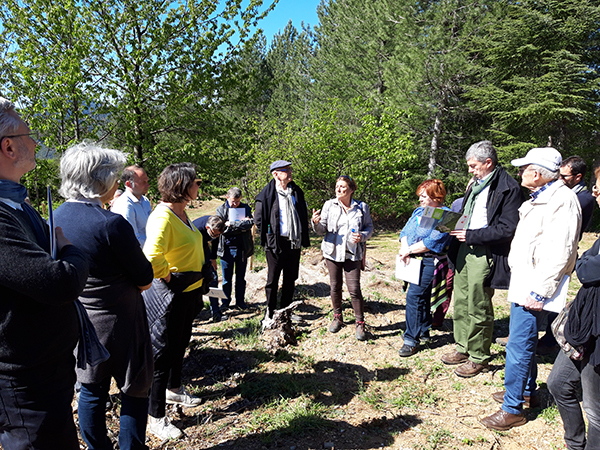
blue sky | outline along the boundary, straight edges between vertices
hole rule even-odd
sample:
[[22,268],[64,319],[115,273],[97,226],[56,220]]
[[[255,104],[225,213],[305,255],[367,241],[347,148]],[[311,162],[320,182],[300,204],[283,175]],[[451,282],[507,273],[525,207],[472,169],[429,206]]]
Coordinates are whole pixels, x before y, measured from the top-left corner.
[[259,23],[258,27],[263,29],[268,44],[274,35],[283,30],[290,19],[297,30],[301,30],[301,23],[310,24],[313,28],[318,22],[316,11],[317,7],[320,3],[320,0],[279,0],[274,10],[263,20]]

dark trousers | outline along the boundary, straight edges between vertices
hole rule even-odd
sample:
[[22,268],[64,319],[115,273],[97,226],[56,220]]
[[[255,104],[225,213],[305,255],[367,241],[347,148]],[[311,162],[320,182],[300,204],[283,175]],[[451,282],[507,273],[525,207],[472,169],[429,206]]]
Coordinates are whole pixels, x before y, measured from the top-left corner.
[[[600,449],[600,374],[598,368],[589,364],[589,355],[580,361],[571,360],[563,351],[559,352],[547,381],[548,387],[555,400],[563,422],[565,432],[564,437],[568,450],[595,450]],[[587,440],[585,423],[578,397],[578,391],[582,391],[583,406],[588,421]]]
[[190,341],[193,321],[198,311],[197,303],[201,300],[200,288],[193,291],[175,295],[169,315],[166,333],[167,337],[167,344],[163,351],[154,362],[154,374],[150,397],[149,414],[156,418],[164,417],[166,413],[166,389],[170,388],[174,389],[180,387],[182,383],[181,374],[186,349]]
[[268,269],[267,280],[265,290],[267,301],[268,316],[272,317],[273,313],[277,307],[277,294],[280,276],[283,271],[283,277],[281,294],[280,309],[284,308],[292,303],[295,286],[295,282],[298,277],[301,251],[300,249],[291,249],[291,245],[289,240],[285,238],[280,238],[281,253],[277,253],[267,249],[266,254]]
[[75,383],[75,362],[73,357],[69,357],[64,360],[56,361],[51,371],[41,371],[35,381],[27,382],[11,381],[0,378],[0,442],[4,450],[80,450],[76,428],[74,423],[71,403],[73,399],[73,387]]
[[[78,407],[79,425],[82,437],[90,450],[112,450],[113,446],[107,434],[106,421],[106,403],[108,399],[110,386],[110,377],[100,383],[94,384],[82,384]],[[146,450],[145,437],[148,408],[148,397],[138,398],[129,396],[121,392],[120,424],[119,435],[119,449],[124,450]]]
[[221,258],[221,262],[223,282],[223,290],[227,297],[227,298],[224,302],[228,307],[231,301],[233,276],[235,270],[235,299],[237,306],[245,306],[245,292],[246,286],[245,275],[247,264],[247,260],[244,256],[241,248],[225,246],[223,255]]
[[342,300],[343,276],[345,273],[346,282],[350,296],[357,323],[364,321],[364,301],[361,290],[360,281],[362,261],[356,261],[346,260],[342,262],[333,261],[326,258],[325,260],[330,275],[331,297],[334,314],[342,314]]
[[406,330],[403,337],[405,344],[414,347],[418,346],[421,337],[429,337],[432,321],[431,308],[431,296],[433,277],[435,267],[433,258],[425,256],[422,260],[420,281],[419,285],[410,283],[406,296],[406,309],[405,314],[406,326]]

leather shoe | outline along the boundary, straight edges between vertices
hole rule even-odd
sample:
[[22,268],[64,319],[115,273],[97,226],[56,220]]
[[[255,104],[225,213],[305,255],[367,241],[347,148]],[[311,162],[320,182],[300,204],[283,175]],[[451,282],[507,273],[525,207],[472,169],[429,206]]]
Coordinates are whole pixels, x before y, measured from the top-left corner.
[[461,364],[467,361],[468,361],[468,355],[456,351],[442,355],[441,360],[444,364],[450,365],[454,365]]
[[464,363],[455,369],[455,374],[461,377],[466,378],[470,378],[475,376],[482,372],[488,372],[488,367],[487,363],[483,364],[478,364],[469,360]]
[[517,414],[512,414],[505,411],[501,409],[497,412],[491,415],[480,420],[480,423],[487,427],[487,428],[499,431],[505,431],[518,426],[524,425],[527,421],[523,413]]
[[417,347],[415,346],[411,346],[407,344],[403,344],[403,345],[399,351],[399,356],[404,357],[409,357],[417,353]]
[[[523,408],[535,408],[540,406],[540,399],[537,395],[532,397],[530,396],[524,396],[524,401]],[[504,403],[504,397],[505,391],[500,391],[492,394],[492,399],[499,403]]]

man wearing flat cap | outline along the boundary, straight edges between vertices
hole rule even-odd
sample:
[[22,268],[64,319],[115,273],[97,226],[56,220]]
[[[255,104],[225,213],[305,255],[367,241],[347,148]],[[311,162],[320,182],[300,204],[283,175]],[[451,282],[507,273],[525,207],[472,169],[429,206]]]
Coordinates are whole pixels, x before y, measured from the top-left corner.
[[265,290],[267,301],[267,307],[266,316],[271,317],[277,306],[277,295],[279,279],[283,271],[283,275],[280,308],[284,308],[292,303],[296,279],[298,279],[301,247],[309,247],[308,213],[303,191],[292,181],[292,171],[291,162],[279,160],[271,163],[270,170],[273,179],[266,185],[256,198],[254,220],[261,238],[261,244],[265,249],[268,268],[267,280]]
[[508,258],[508,263],[512,273],[508,297],[511,302],[510,335],[506,349],[505,380],[505,391],[493,394],[493,399],[503,404],[499,411],[481,420],[482,424],[491,429],[503,431],[527,423],[522,409],[537,404],[536,387],[537,367],[535,356],[538,339],[538,324],[545,314],[542,310],[544,304],[556,294],[563,279],[573,271],[577,257],[577,249],[581,224],[581,209],[576,194],[559,179],[562,156],[553,147],[531,149],[524,158],[513,160],[512,164],[518,167],[523,186],[530,190],[530,199],[519,208],[519,220]]

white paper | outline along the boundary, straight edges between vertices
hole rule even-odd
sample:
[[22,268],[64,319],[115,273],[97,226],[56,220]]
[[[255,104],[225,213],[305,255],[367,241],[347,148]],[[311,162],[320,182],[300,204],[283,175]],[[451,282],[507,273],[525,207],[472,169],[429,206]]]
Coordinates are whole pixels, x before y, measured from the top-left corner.
[[245,217],[245,208],[229,208],[229,213],[228,218],[229,216],[229,222],[233,222],[243,220]]
[[[543,310],[560,313],[566,304],[568,290],[570,279],[570,275],[565,275],[552,298],[544,301]],[[526,279],[517,280],[517,277],[512,276],[508,294],[508,301],[522,305],[523,305],[527,297],[531,292],[531,286]]]
[[222,299],[226,299],[227,297],[222,288],[215,287],[211,287],[206,295],[209,297],[214,297]]
[[401,280],[406,281],[412,284],[418,285],[420,282],[421,260],[416,258],[410,258],[408,264],[404,264],[399,255],[396,255],[396,265],[395,278]]

